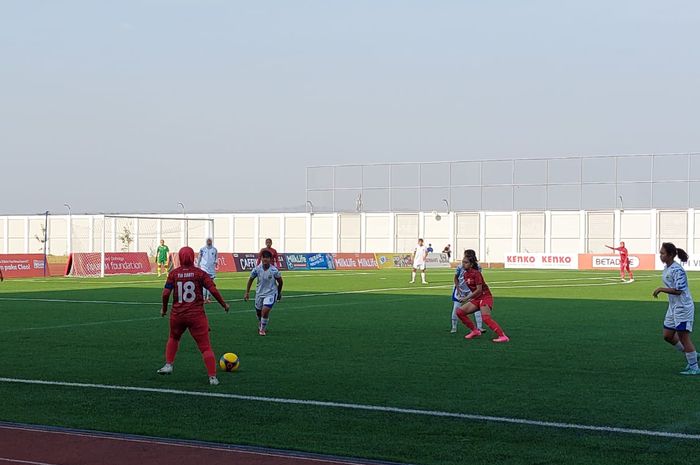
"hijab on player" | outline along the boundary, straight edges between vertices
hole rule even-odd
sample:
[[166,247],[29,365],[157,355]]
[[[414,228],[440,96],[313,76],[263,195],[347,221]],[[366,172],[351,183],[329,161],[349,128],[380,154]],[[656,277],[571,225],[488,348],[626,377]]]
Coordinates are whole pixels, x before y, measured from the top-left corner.
[[682,263],[687,263],[689,258],[688,254],[684,249],[678,248],[672,243],[668,242],[664,242],[661,247],[661,251],[668,257],[668,262],[662,259],[665,263],[670,264],[677,255]]
[[180,249],[178,253],[181,266],[193,266],[194,262],[195,253],[193,249],[189,246],[185,246]]

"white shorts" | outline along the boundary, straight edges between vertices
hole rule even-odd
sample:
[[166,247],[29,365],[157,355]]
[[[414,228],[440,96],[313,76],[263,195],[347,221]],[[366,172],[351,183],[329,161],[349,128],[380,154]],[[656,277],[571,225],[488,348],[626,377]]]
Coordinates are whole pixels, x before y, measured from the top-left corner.
[[276,302],[276,296],[256,296],[255,302],[255,306],[256,310],[261,310],[265,307],[272,308]]
[[414,262],[413,264],[413,268],[417,270],[425,270],[426,268],[425,262]]
[[673,308],[669,307],[664,320],[664,328],[676,331],[687,331],[692,332],[694,319],[694,308],[677,307]]

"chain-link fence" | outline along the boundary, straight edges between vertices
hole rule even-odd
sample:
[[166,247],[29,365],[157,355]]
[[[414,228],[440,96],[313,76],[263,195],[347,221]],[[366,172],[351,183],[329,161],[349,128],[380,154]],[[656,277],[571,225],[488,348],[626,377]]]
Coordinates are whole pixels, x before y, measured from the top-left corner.
[[700,153],[604,156],[575,156],[571,157],[383,164],[330,165],[308,167],[306,173],[306,196],[308,209],[316,212],[463,211],[532,211],[555,210],[644,209],[656,208],[681,209],[700,207]]

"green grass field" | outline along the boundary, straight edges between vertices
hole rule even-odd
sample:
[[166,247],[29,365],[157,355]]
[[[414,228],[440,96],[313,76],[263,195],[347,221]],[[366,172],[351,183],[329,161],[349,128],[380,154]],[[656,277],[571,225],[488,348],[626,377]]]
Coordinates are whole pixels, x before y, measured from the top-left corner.
[[[639,273],[635,284],[618,284],[615,272],[484,271],[495,295],[494,317],[512,338],[510,344],[494,345],[488,336],[471,342],[449,332],[451,270],[430,272],[430,286],[409,286],[407,271],[285,273],[286,298],[273,309],[268,338],[258,337],[252,304],[240,302],[247,275],[223,274],[217,281],[225,297],[235,301],[228,316],[216,304],[208,307],[216,355],[230,350],[240,355],[243,365],[238,373],[221,373],[221,386],[209,388],[199,352],[189,336],[184,337],[172,377],[159,377],[154,371],[162,365],[168,320],[158,318],[161,281],[154,276],[6,281],[0,288],[0,377],[223,393],[404,408],[589,425],[700,434],[699,379],[679,376],[685,360],[660,338],[666,300],[653,301],[650,294],[659,282],[659,273]],[[0,420],[264,446],[423,464],[501,463],[546,464],[652,464],[688,462],[699,440],[592,431],[406,413],[360,410],[319,405],[291,405],[252,400],[110,390],[93,387],[19,384],[0,381]]]

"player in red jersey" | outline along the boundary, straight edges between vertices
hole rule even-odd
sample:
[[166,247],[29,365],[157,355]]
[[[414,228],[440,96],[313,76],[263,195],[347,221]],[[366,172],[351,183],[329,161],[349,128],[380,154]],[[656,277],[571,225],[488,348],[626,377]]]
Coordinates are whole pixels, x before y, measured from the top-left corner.
[[616,248],[611,246],[605,246],[613,251],[619,252],[620,256],[620,270],[621,280],[625,283],[625,270],[629,275],[629,283],[634,282],[633,274],[630,267],[630,262],[629,258],[628,251],[625,246],[625,242],[620,242],[620,246]]
[[259,253],[256,264],[259,265],[262,263],[262,255],[265,250],[269,251],[272,255],[271,264],[276,267],[279,267],[278,256],[278,252],[272,246],[273,242],[271,238],[267,238],[265,241],[266,246],[259,251]]
[[471,339],[481,336],[482,333],[468,316],[480,310],[483,322],[499,336],[491,340],[496,343],[509,342],[509,339],[501,328],[491,317],[491,311],[493,307],[493,297],[489,288],[485,282],[483,276],[479,270],[479,266],[476,256],[464,256],[462,263],[463,270],[465,270],[463,279],[469,288],[471,293],[467,302],[457,309],[456,314],[459,319],[472,331],[464,337],[467,339]]
[[211,347],[209,336],[209,325],[205,312],[203,290],[207,289],[228,313],[230,306],[223,298],[209,275],[203,270],[194,265],[195,252],[191,247],[183,247],[179,252],[180,266],[169,273],[162,295],[162,308],[161,313],[163,317],[167,314],[170,296],[174,292],[173,304],[170,319],[170,331],[165,353],[166,363],[157,373],[162,374],[171,374],[173,370],[173,365],[181,337],[188,328],[202,354],[211,385],[219,385],[216,375],[216,359]]

